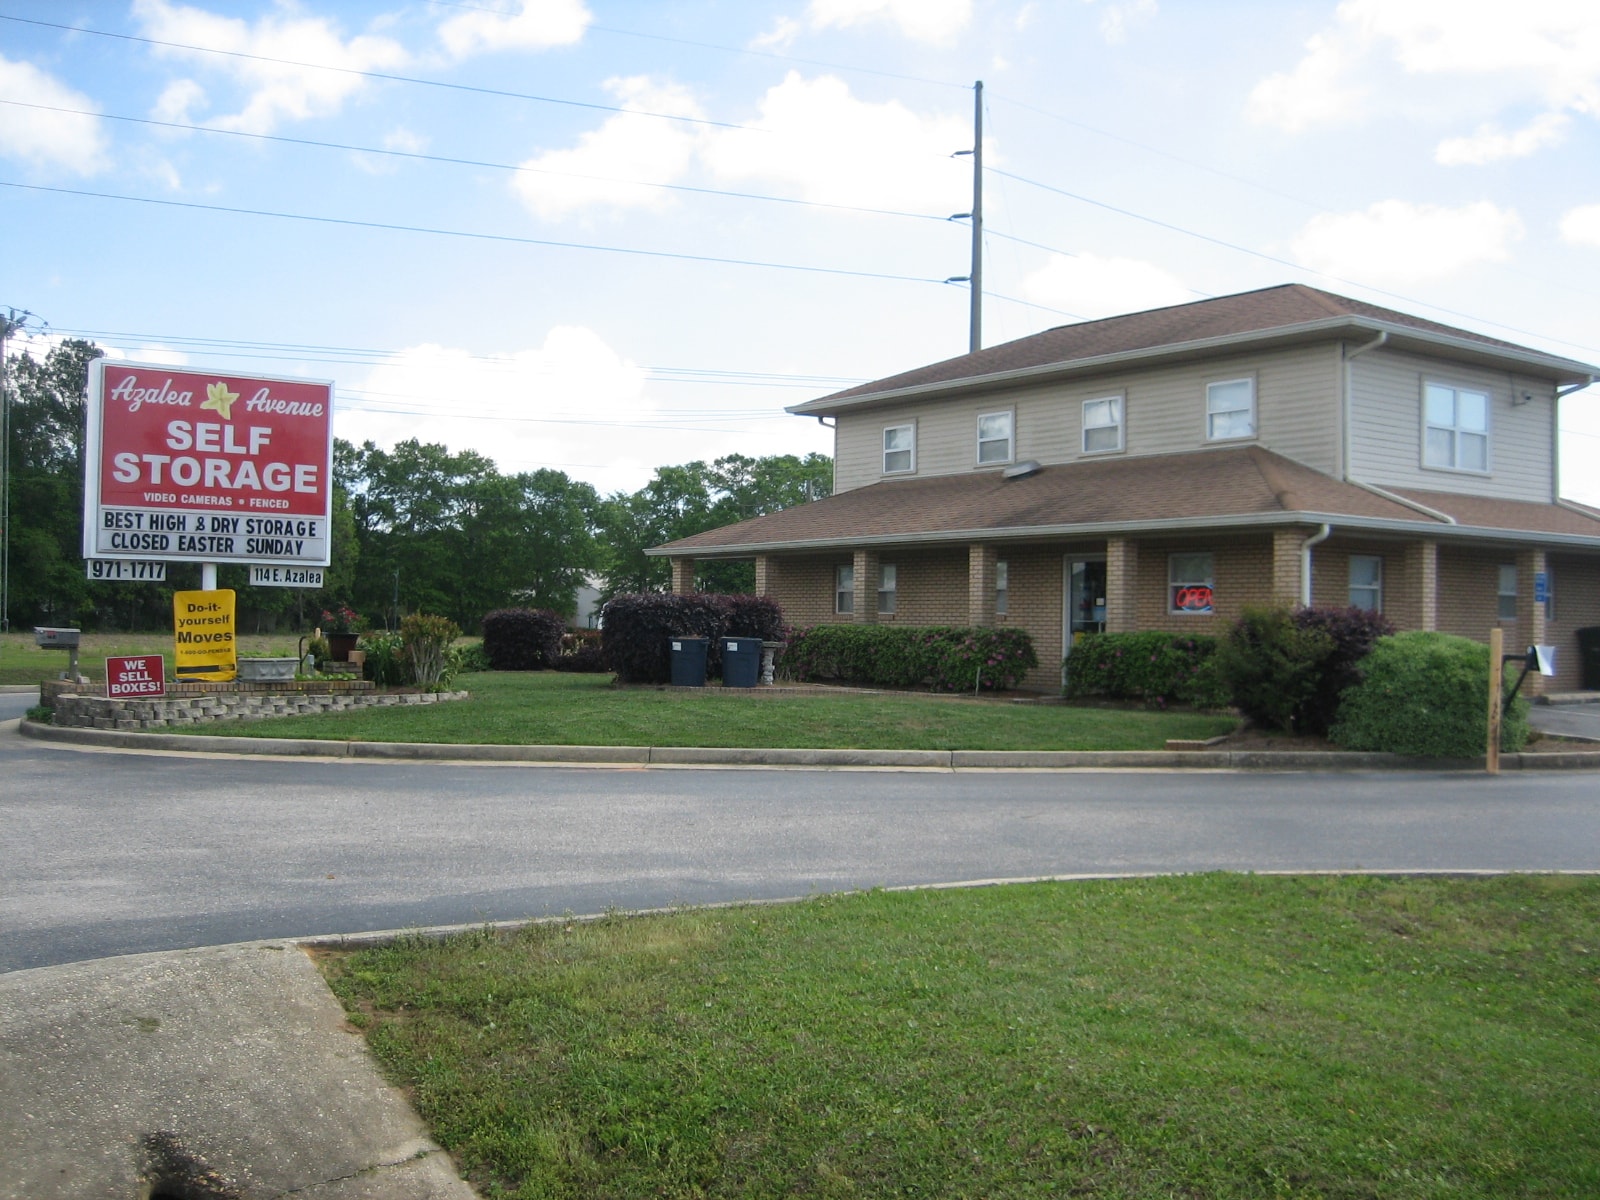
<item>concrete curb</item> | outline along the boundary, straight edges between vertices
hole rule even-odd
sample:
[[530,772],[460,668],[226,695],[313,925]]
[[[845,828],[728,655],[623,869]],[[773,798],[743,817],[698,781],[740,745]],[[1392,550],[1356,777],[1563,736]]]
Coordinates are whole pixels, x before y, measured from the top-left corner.
[[[1483,759],[1426,759],[1379,753],[1280,751],[1002,751],[876,750],[398,743],[185,735],[54,727],[22,720],[18,732],[38,740],[111,749],[334,759],[639,766],[765,766],[857,768],[916,768],[942,770],[1162,770],[1370,771],[1374,770],[1483,771]],[[1600,750],[1502,755],[1502,770],[1600,770]]]

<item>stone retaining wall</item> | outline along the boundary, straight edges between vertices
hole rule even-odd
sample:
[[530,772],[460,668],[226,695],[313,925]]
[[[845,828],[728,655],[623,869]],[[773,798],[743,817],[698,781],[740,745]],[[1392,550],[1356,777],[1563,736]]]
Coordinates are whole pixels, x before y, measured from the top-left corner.
[[75,694],[56,694],[53,704],[55,726],[135,731],[194,725],[234,719],[256,719],[342,711],[368,707],[425,704],[469,698],[466,691],[439,692],[375,692],[369,682],[365,689],[343,688],[333,691],[308,691],[280,685],[271,691],[255,690],[273,685],[245,685],[239,690],[219,690],[154,699],[117,698]]

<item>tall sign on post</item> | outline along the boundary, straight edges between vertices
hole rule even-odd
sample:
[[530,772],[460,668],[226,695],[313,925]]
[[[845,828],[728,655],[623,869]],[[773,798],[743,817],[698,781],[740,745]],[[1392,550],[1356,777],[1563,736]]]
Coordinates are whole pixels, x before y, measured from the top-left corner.
[[92,364],[88,402],[83,553],[90,559],[328,566],[331,548],[332,386],[328,382],[222,375],[102,360]]

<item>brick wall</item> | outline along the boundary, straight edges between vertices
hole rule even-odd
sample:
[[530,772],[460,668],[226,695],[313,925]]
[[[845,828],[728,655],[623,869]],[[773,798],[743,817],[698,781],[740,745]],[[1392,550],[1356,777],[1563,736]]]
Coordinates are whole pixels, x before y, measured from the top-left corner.
[[1551,615],[1546,624],[1546,641],[1557,648],[1557,673],[1548,690],[1558,692],[1580,690],[1581,675],[1575,631],[1580,628],[1600,626],[1600,558],[1583,558],[1551,554],[1549,558],[1553,599]]
[[315,714],[365,707],[426,704],[469,698],[466,691],[440,693],[306,692],[281,691],[273,693],[235,691],[173,696],[159,699],[110,699],[92,695],[62,694],[55,696],[53,723],[58,726],[136,731],[195,725],[227,720]]
[[[968,550],[964,547],[934,551],[886,550],[879,553],[879,565],[893,563],[897,569],[897,594],[894,614],[876,613],[876,621],[885,624],[917,626],[944,625],[964,626],[969,623]],[[870,603],[877,609],[876,584],[873,580]]]

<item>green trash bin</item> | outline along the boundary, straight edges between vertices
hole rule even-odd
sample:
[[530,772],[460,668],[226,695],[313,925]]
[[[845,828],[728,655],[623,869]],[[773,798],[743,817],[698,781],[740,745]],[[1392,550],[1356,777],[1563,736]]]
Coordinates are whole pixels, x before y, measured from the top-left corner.
[[1576,630],[1579,652],[1581,687],[1585,690],[1600,690],[1600,626],[1580,628]]

